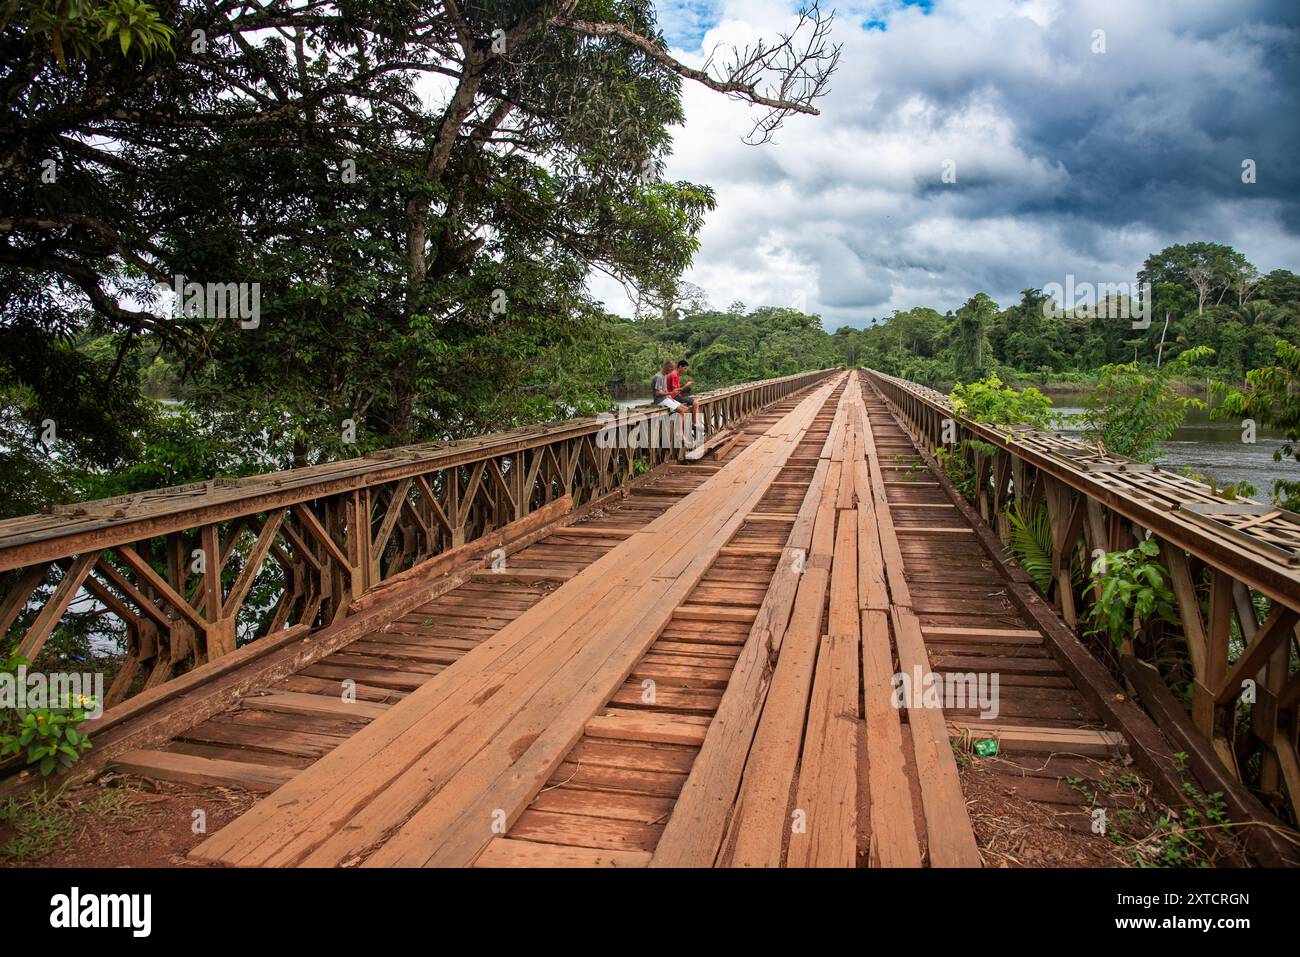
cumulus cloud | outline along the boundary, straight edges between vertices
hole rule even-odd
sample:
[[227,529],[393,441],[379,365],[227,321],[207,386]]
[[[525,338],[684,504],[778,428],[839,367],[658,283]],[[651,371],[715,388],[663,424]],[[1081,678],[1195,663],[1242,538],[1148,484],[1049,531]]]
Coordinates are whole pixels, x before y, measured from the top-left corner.
[[[754,119],[748,107],[690,83],[683,87],[687,124],[675,130],[667,177],[713,185],[720,203],[703,228],[701,251],[686,278],[704,288],[716,304],[805,303],[829,328],[857,325],[917,304],[951,309],[979,290],[1008,305],[1024,290],[1075,275],[1081,281],[1127,281],[1146,255],[1170,243],[1205,239],[1233,244],[1262,268],[1300,268],[1300,130],[1295,92],[1300,74],[1300,11],[1291,0],[1145,4],[1124,0],[896,0],[838,6],[833,40],[844,45],[841,65],[818,117],[794,116],[768,145],[750,148],[740,141]],[[681,59],[697,65],[716,44],[741,44],[792,26],[791,7],[772,0],[711,0],[661,6],[661,24]],[[595,283],[592,290],[620,313],[629,311],[616,286]],[[1258,164],[1258,183],[1241,183],[1241,162],[1249,157]],[[955,170],[956,182],[943,182],[944,168]]]

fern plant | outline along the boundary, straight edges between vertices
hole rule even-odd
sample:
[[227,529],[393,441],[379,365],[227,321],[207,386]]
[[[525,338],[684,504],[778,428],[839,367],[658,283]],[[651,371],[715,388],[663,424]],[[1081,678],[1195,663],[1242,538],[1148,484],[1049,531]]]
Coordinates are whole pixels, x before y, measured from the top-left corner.
[[1018,502],[1010,506],[1006,513],[1010,528],[1009,547],[1026,572],[1031,576],[1040,591],[1046,593],[1050,587],[1052,575],[1052,533],[1049,515],[1046,505],[1026,514]]

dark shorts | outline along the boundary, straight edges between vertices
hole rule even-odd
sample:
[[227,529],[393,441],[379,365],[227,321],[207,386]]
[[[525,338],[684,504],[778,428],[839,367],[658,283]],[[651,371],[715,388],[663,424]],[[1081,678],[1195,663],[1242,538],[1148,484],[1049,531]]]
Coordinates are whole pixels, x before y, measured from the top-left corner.
[[681,404],[686,406],[693,407],[696,401],[695,397],[688,392],[677,396],[677,401]]

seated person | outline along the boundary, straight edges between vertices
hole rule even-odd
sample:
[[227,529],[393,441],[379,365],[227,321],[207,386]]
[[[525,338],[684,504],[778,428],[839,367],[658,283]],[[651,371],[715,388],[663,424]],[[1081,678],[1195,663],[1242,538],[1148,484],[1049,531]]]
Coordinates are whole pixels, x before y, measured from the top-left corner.
[[681,405],[674,396],[668,381],[670,374],[675,374],[673,363],[669,360],[664,360],[660,371],[654,375],[651,386],[652,392],[652,404],[666,408],[671,412],[678,411]]
[[695,399],[691,391],[693,384],[693,380],[687,380],[683,382],[682,378],[688,371],[689,365],[687,360],[683,359],[676,362],[676,369],[672,371],[668,377],[668,385],[679,403],[693,409],[695,404]]
[[667,383],[669,390],[680,406],[683,415],[691,414],[691,435],[686,439],[688,447],[692,447],[702,436],[703,424],[695,420],[696,400],[691,391],[694,383],[692,379],[683,381],[682,376],[688,372],[689,366],[687,360],[683,359],[678,361],[667,377]]

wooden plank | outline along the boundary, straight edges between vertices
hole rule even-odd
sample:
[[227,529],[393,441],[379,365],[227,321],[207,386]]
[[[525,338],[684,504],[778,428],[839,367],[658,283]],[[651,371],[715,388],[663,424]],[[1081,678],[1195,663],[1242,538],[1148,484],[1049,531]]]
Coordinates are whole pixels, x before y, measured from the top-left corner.
[[0,604],[0,635],[5,635],[25,607],[33,592],[43,581],[49,570],[49,565],[41,563],[27,568],[17,578],[13,586]]
[[[583,730],[592,713],[612,695],[679,601],[668,596],[692,588],[770,482],[828,388],[823,386],[708,481],[692,499],[680,502],[542,601],[308,771],[311,781],[299,781],[201,845],[198,856],[238,863],[335,863],[372,843],[417,808],[421,810],[389,842],[395,856],[423,854],[456,837],[461,861],[473,860],[491,833],[479,827],[479,806],[522,808]],[[474,827],[456,829],[461,818],[474,821]],[[515,739],[525,742],[523,754],[510,746]],[[465,723],[468,708],[476,720]]]
[[787,859],[789,867],[853,867],[856,861],[857,813],[857,753],[862,726],[858,714],[858,636],[833,633],[822,639],[809,707],[807,730],[802,754]]
[[535,510],[520,520],[514,521],[472,541],[453,547],[402,572],[384,579],[350,604],[350,611],[354,614],[381,601],[395,589],[403,588],[413,582],[423,581],[448,573],[464,562],[476,559],[494,548],[503,546],[515,539],[521,539],[558,521],[572,511],[573,501],[570,496],[565,496]]
[[517,838],[566,845],[601,848],[611,850],[652,851],[663,826],[568,814],[555,814],[543,811],[528,810],[519,818],[512,831]]
[[775,546],[735,545],[728,545],[719,550],[719,554],[723,556],[732,556],[749,557],[753,556],[768,557],[781,557],[783,553],[783,548]]
[[972,627],[931,625],[922,625],[922,632],[927,637],[944,638],[965,640],[976,639],[996,639],[998,644],[1024,644],[1033,645],[1042,644],[1043,636],[1039,631],[1028,629]]
[[1289,641],[1292,630],[1300,619],[1300,614],[1282,605],[1274,605],[1267,619],[1233,665],[1216,699],[1216,704],[1225,705],[1241,694],[1246,680],[1254,679],[1269,657],[1280,644]]
[[562,533],[567,536],[602,538],[614,538],[625,539],[634,534],[631,530],[586,524],[565,526]]
[[[916,768],[920,784],[930,866],[980,867],[982,863],[965,803],[941,710],[926,707],[922,703],[907,710]],[[906,584],[905,569],[883,482],[874,468],[871,475],[873,499],[887,579],[893,600],[890,614],[900,671],[912,675],[918,667],[923,675],[931,671],[919,620],[911,609],[911,596]],[[868,416],[864,414],[861,421],[869,460],[875,462],[875,441]]]
[[[931,866],[978,867],[982,864],[967,811],[941,710],[922,705],[908,708],[907,714],[919,780],[926,825],[928,854]],[[911,675],[918,666],[923,674],[930,671],[919,622],[910,610],[896,608],[891,612],[900,670]]]
[[[646,824],[662,824],[672,809],[672,798],[624,793],[597,791],[565,786],[544,790],[536,796],[528,807],[532,810],[633,821]],[[656,749],[642,748],[648,753]]]
[[240,706],[246,708],[314,714],[338,715],[371,719],[380,717],[391,705],[361,701],[344,701],[341,696],[333,697],[325,695],[279,691],[263,694],[253,694],[241,699]]
[[808,718],[795,796],[795,807],[786,861],[790,867],[853,867],[857,859],[858,753],[862,726],[859,705],[859,659],[858,546],[859,531],[854,499],[854,435],[848,424],[854,420],[853,388],[848,388],[840,404],[842,440],[836,447],[846,451],[835,502],[838,514],[830,577],[827,633],[821,642],[808,709]]
[[535,581],[566,581],[578,574],[578,569],[570,570],[556,570],[550,567],[516,566],[503,567],[505,568],[478,569],[473,572],[473,577],[477,580],[494,581],[500,583],[527,583]]
[[239,787],[256,791],[273,791],[292,779],[298,772],[294,768],[202,757],[179,753],[148,750],[127,751],[113,760],[113,764],[121,771],[151,778],[203,786],[210,785]]
[[807,560],[808,551],[830,464],[819,461],[790,536],[713,720],[709,726],[700,751],[655,852],[651,867],[697,867],[713,865],[719,851],[756,729],[774,674],[773,664],[779,657]]
[[[109,710],[100,718],[84,724],[83,729],[94,736],[96,746],[74,768],[69,779],[76,782],[88,779],[116,755],[133,749],[154,747],[232,705],[250,691],[281,680],[293,680],[315,692],[323,681],[333,693],[338,683],[304,677],[289,678],[307,665],[388,624],[469,580],[470,568],[461,567],[436,580],[413,580],[388,591],[382,600],[353,611],[352,615],[308,634],[309,628],[303,624],[267,636],[156,687],[148,689]],[[621,491],[566,512],[560,520],[575,520],[607,506]],[[550,532],[544,526],[503,544],[507,552],[519,551]],[[402,695],[358,684],[358,694],[381,700]]]
[[858,536],[858,591],[860,608],[881,611],[888,611],[890,602],[873,496],[870,488],[869,465],[867,458],[859,458],[853,463],[855,489],[858,502],[857,514]]
[[1161,798],[1176,807],[1185,802],[1180,765],[1169,743],[1151,718],[1124,691],[1110,673],[1059,618],[1033,588],[1030,578],[1018,564],[1010,564],[1004,547],[996,535],[937,468],[932,458],[926,453],[926,461],[934,468],[944,492],[969,524],[976,529],[978,542],[1005,581],[1007,595],[1032,626],[1043,636],[1046,646],[1069,677],[1072,684],[1110,728],[1119,730],[1127,739],[1134,762],[1151,780]]
[[[383,849],[366,862],[371,866],[420,861],[438,838],[433,825],[443,818],[444,844],[426,862],[433,865],[456,864],[475,853],[482,840],[481,820],[492,808],[504,806],[510,816],[551,772],[582,731],[573,721],[594,710],[597,695],[607,699],[612,690],[603,678],[585,685],[565,708],[563,715],[546,725],[530,725],[529,733],[540,729],[540,735],[501,783],[502,793],[483,792],[482,797],[452,818],[463,799],[454,788],[443,792],[421,810]],[[830,389],[822,389],[797,406],[703,487],[687,504],[679,503],[672,512],[687,530],[681,537],[671,532],[653,539],[658,552],[664,538],[674,545],[661,565],[686,587],[675,594],[687,594],[716,558],[716,550],[728,541],[755,502],[762,497]],[[698,533],[701,513],[713,522],[719,496],[733,512],[705,550],[690,561],[694,571],[681,572],[682,556],[688,546],[687,534]],[[664,621],[662,615],[681,599],[660,599],[650,614],[656,624],[635,626],[627,634],[656,634]],[[714,482],[727,475],[746,490],[742,495]],[[494,746],[475,763],[492,767]],[[636,658],[644,653],[645,642],[639,641],[628,649]],[[476,772],[466,777],[470,788],[487,779]],[[637,601],[654,598],[643,584],[637,594]],[[612,676],[627,672],[611,671]]]
[[490,842],[474,863],[475,868],[543,868],[576,867],[588,868],[603,867],[644,867],[652,857],[648,851],[577,847],[500,837]]
[[641,713],[616,709],[608,709],[603,713],[595,715],[585,725],[585,735],[595,738],[606,738],[624,741],[640,741],[667,744],[700,746],[703,742],[709,719],[697,716],[656,713]]
[[867,609],[862,612],[863,687],[868,781],[870,800],[870,864],[884,867],[921,867],[922,858],[905,758],[899,709],[894,706],[893,663],[887,611]]
[[287,513],[287,509],[279,509],[269,515],[252,548],[247,556],[237,578],[223,604],[223,617],[230,618],[236,615],[242,603],[274,541],[276,535]]
[[746,623],[753,622],[758,614],[758,608],[753,608],[699,605],[691,604],[679,606],[674,612],[673,618],[680,620],[692,620],[716,622],[721,621]]
[[1000,750],[1011,752],[1038,752],[1076,754],[1108,758],[1116,757],[1127,751],[1127,743],[1121,734],[1103,729],[1068,728],[996,724],[984,721],[965,721],[958,719],[948,719],[949,733],[955,738],[976,740],[991,739],[998,741]]
[[685,461],[694,462],[701,460],[706,454],[723,445],[729,445],[736,436],[731,430],[725,430],[714,434],[705,441],[689,451],[685,454]]
[[43,606],[16,649],[17,655],[30,661],[34,661],[65,611],[80,590],[86,578],[99,559],[100,551],[85,552],[71,563],[52,595]]
[[816,518],[804,574],[800,581],[790,622],[745,767],[719,860],[724,866],[779,867],[791,820],[788,816],[820,638],[834,546],[836,515],[835,502],[843,463],[830,463]]

